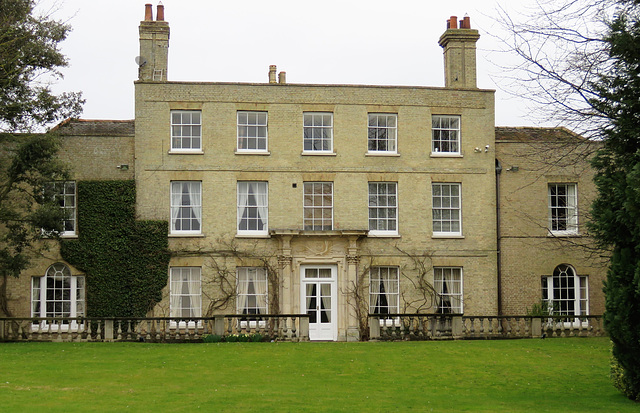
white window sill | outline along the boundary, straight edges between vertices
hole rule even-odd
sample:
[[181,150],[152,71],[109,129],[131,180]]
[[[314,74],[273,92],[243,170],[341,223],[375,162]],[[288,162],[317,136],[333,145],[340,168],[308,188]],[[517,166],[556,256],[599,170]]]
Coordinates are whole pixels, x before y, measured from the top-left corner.
[[436,152],[432,152],[429,157],[436,158],[463,158],[463,155],[460,153],[437,152]]
[[563,231],[561,232],[555,231],[552,231],[546,235],[551,238],[560,237],[566,238],[569,237],[582,237],[582,235],[578,232]]
[[400,157],[400,154],[396,152],[385,152],[379,151],[381,152],[369,152],[365,153],[366,158],[367,157]]
[[182,237],[187,238],[204,238],[205,236],[204,234],[200,233],[185,233],[175,232],[177,233],[172,233],[168,234],[168,237],[173,238],[178,238]]
[[201,150],[178,150],[172,149],[174,150],[169,150],[167,153],[171,155],[202,155],[205,153]]
[[235,153],[237,155],[257,155],[268,156],[270,155],[270,151],[255,150],[256,151],[248,150],[236,150]]
[[432,234],[432,239],[462,239],[466,238],[462,235],[460,234],[444,234],[441,233],[437,234]]
[[400,234],[396,232],[379,232],[369,231],[367,235],[368,237],[375,238],[401,238]]
[[78,234],[74,233],[65,233],[60,235],[60,238],[67,239],[73,239],[78,238]]
[[235,238],[271,238],[269,234],[268,233],[264,234],[247,234],[239,233],[235,235]]
[[333,152],[325,151],[304,151],[300,154],[304,156],[337,156],[337,153]]

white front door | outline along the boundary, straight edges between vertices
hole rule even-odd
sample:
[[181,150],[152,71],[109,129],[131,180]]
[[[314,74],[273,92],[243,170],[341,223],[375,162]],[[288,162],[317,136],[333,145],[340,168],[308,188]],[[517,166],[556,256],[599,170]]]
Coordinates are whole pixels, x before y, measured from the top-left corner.
[[326,340],[335,341],[337,338],[336,290],[337,292],[336,280],[337,266],[301,266],[301,296],[302,300],[301,304],[309,316],[309,340]]

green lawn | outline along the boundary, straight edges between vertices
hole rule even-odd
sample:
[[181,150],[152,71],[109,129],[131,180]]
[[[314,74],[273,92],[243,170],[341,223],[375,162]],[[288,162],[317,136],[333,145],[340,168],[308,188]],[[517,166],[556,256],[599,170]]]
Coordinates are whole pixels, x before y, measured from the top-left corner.
[[569,339],[481,341],[346,343],[229,343],[207,344],[87,343],[0,343],[0,411],[189,411],[199,409],[205,411],[430,411],[516,412],[521,411],[548,412],[640,412],[640,405],[627,400],[612,387],[609,380],[609,341],[605,338],[573,338]]

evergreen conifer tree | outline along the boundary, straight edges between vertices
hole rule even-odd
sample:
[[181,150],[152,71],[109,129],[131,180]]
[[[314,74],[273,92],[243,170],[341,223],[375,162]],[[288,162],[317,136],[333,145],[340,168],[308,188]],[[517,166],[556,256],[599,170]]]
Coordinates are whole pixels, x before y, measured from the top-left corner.
[[592,102],[593,106],[610,121],[603,131],[604,142],[593,162],[596,172],[595,181],[599,194],[592,207],[593,218],[591,228],[601,246],[613,251],[604,290],[606,299],[605,326],[613,343],[614,364],[612,370],[612,377],[616,386],[631,399],[640,401],[640,2],[636,0],[621,0],[619,11],[610,23],[608,32],[604,39],[608,46],[613,70],[600,78],[593,88],[599,92],[600,97]]

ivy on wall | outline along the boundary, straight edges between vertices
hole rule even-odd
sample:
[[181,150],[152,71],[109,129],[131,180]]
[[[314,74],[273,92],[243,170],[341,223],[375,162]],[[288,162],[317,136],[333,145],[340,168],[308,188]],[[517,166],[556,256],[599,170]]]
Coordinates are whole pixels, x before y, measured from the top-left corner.
[[162,297],[162,289],[167,285],[167,271],[170,255],[168,247],[168,223],[164,221],[136,221],[135,216],[135,204],[136,200],[135,183],[132,179],[124,181],[81,181],[77,183],[77,197],[78,239],[61,241],[61,254],[64,260],[86,274],[87,317],[143,317]]

